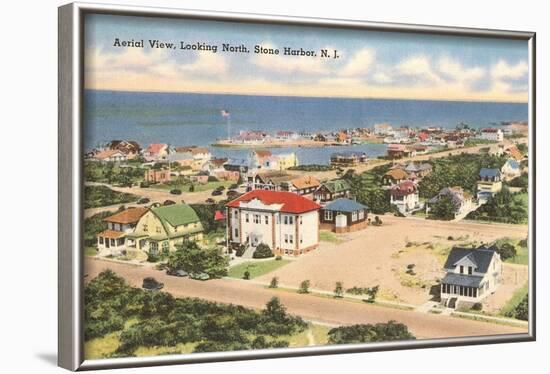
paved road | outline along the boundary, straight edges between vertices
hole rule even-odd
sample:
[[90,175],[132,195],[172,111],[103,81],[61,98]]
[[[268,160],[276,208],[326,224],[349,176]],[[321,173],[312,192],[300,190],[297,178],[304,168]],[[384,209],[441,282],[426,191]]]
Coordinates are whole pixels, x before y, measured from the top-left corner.
[[338,325],[386,322],[390,320],[395,320],[406,324],[417,338],[435,338],[473,336],[518,333],[526,333],[526,329],[431,314],[400,310],[377,306],[310,295],[305,295],[279,290],[273,290],[240,280],[222,279],[203,282],[182,278],[168,276],[163,272],[147,267],[116,263],[88,257],[85,261],[85,271],[88,280],[92,279],[103,270],[110,269],[122,276],[133,286],[140,287],[144,277],[151,276],[164,283],[164,291],[168,292],[177,297],[196,297],[212,301],[237,304],[258,309],[262,308],[271,297],[278,296],[289,312],[309,320]]

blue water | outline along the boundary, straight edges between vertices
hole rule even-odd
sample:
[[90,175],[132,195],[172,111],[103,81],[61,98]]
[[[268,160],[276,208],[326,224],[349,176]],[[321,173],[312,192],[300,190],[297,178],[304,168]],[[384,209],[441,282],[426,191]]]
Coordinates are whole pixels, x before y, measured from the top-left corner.
[[[271,133],[280,130],[307,131],[332,130],[360,127],[372,127],[375,123],[388,122],[395,126],[404,126],[418,127],[431,125],[449,128],[454,127],[460,122],[465,122],[474,127],[485,127],[501,121],[527,120],[528,110],[527,104],[507,103],[495,103],[370,99],[282,97],[209,94],[169,93],[145,93],[86,90],[84,100],[84,145],[86,149],[99,146],[113,139],[137,140],[142,146],[155,142],[168,143],[175,146],[192,145],[208,146],[217,139],[227,137],[227,128],[220,114],[221,108],[231,112],[231,136],[236,135],[239,130],[264,130]],[[372,158],[385,153],[386,146],[382,144],[365,144],[352,146],[316,148],[295,148],[273,149],[274,153],[296,152],[301,163],[328,163],[331,153],[350,149],[366,152]],[[212,148],[211,152],[217,156],[245,156],[246,150]]]

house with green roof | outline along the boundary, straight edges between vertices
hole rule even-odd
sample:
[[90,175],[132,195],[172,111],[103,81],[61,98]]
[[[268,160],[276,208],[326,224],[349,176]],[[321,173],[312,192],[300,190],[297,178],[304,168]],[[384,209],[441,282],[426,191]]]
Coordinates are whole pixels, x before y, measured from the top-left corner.
[[351,186],[347,180],[341,179],[337,179],[335,180],[331,180],[323,183],[317,188],[313,194],[314,200],[318,202],[323,203],[334,200],[340,198],[349,198],[351,195]]
[[132,239],[137,249],[152,253],[167,253],[174,250],[176,245],[181,244],[185,240],[201,241],[203,237],[203,227],[197,214],[188,204],[175,204],[173,205],[163,206],[152,208],[140,218],[133,233],[127,235],[127,237]]

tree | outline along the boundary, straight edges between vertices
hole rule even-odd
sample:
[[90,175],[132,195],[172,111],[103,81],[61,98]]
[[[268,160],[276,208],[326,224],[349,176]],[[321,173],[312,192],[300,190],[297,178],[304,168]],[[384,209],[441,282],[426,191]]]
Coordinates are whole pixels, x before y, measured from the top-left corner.
[[278,288],[278,286],[279,280],[278,282],[278,277],[273,277],[270,283],[269,288]]
[[496,252],[500,255],[501,259],[504,261],[508,259],[513,258],[518,254],[514,245],[508,242],[506,242],[500,245],[495,245],[496,249],[495,247]]
[[274,257],[274,255],[270,248],[267,244],[261,243],[256,247],[256,249],[253,254],[253,258],[259,259],[266,258]]
[[336,282],[335,288],[334,291],[334,297],[337,298],[342,298],[344,295],[344,290],[343,283],[341,282]]
[[305,280],[301,282],[300,287],[298,291],[298,293],[303,294],[307,294],[310,292],[309,289],[310,285],[310,281],[309,280]]
[[431,206],[430,213],[431,218],[443,220],[451,220],[455,218],[455,206],[453,202],[449,196],[443,196],[436,202]]
[[195,191],[195,187],[194,184],[190,184],[188,191],[189,192],[193,192]]
[[379,287],[378,285],[371,288],[367,288],[366,293],[368,297],[367,302],[374,303],[376,299],[377,295],[379,291]]
[[328,344],[347,344],[373,342],[378,342],[402,340],[411,340],[416,338],[408,331],[407,325],[393,321],[389,321],[388,323],[379,323],[374,325],[370,324],[361,324],[349,326],[343,326],[331,329],[328,334],[329,338]]
[[178,248],[168,256],[167,267],[170,270],[183,270],[189,273],[206,273],[212,278],[218,278],[227,275],[227,270],[229,263],[228,257],[222,253],[220,249],[216,248],[200,248],[196,242],[192,241],[186,241],[182,244],[175,247]]
[[246,270],[243,275],[243,279],[248,280],[250,279],[250,271]]

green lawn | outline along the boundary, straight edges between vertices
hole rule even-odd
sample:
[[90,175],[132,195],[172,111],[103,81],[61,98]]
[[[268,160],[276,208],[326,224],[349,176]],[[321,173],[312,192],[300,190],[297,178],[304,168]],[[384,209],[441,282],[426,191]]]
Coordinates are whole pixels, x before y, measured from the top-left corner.
[[[210,190],[213,190],[221,186],[227,188],[235,182],[229,181],[218,181],[214,182],[208,182],[204,184],[194,183],[194,192],[198,192]],[[179,189],[183,192],[189,192],[189,188],[191,184],[156,184],[158,185],[153,185],[149,188],[165,190]],[[225,190],[222,192],[225,194]]]
[[84,247],[84,255],[87,256],[92,257],[97,255],[98,252],[96,247],[90,247],[86,246],[88,247]]
[[250,278],[252,279],[271,272],[276,270],[281,267],[287,264],[292,261],[283,259],[281,260],[257,261],[250,261],[238,264],[228,269],[228,275],[229,277],[242,279],[245,271],[249,270],[250,274]]
[[516,291],[514,294],[507,302],[500,311],[499,315],[505,316],[509,313],[514,311],[516,307],[523,299],[528,292],[528,283],[526,283],[526,284]]
[[112,190],[105,186],[85,186],[84,193],[84,208],[86,209],[125,203],[134,202],[138,200],[139,196],[127,193],[124,193]]
[[320,241],[331,242],[329,243],[338,244],[342,242],[344,241],[340,238],[334,233],[330,231],[324,230],[320,230]]

